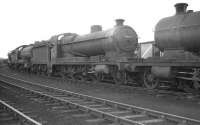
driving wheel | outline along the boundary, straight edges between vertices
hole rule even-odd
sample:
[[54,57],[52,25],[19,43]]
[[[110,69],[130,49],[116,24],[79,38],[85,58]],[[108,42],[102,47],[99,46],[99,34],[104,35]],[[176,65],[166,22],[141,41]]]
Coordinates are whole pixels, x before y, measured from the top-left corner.
[[159,79],[154,76],[156,75],[153,75],[150,71],[146,71],[144,74],[144,86],[149,89],[153,89],[158,88],[160,84],[159,83]]

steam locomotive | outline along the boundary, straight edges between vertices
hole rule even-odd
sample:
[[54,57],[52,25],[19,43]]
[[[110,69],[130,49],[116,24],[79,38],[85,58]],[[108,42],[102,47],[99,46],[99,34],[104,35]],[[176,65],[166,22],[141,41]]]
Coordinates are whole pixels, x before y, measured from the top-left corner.
[[[151,42],[149,49],[144,50],[144,44],[138,44],[138,37],[135,31],[129,26],[123,24],[124,20],[122,19],[117,19],[114,27],[110,29],[102,31],[102,27],[99,25],[93,25],[91,28],[91,33],[84,35],[79,35],[75,33],[65,33],[53,36],[48,40],[34,43],[34,44],[20,46],[8,54],[8,63],[11,68],[35,73],[60,76],[64,78],[83,81],[87,80],[96,81],[106,80],[113,81],[117,84],[137,83],[146,87],[149,89],[154,89],[163,85],[168,85],[180,88],[186,90],[195,90],[199,91],[200,87],[200,32],[200,12],[194,12],[191,10],[187,10],[188,3],[178,3],[175,5],[176,11],[176,15],[162,19],[158,22],[155,28],[155,41]],[[151,57],[147,58],[142,58],[147,52],[147,50],[151,50]]]

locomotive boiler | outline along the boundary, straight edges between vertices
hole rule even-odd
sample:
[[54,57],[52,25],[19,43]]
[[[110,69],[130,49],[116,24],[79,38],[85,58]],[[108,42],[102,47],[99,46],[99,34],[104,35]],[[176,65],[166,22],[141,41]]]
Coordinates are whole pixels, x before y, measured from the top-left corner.
[[156,44],[162,51],[167,50],[176,50],[180,49],[194,53],[199,53],[200,49],[200,12],[193,12],[193,10],[187,10],[187,8],[188,4],[184,3],[179,3],[175,5],[176,10],[176,14],[174,16],[168,17],[165,18],[160,20],[156,26],[155,31],[155,40]]
[[76,35],[74,39],[69,40],[69,37],[73,37],[71,36],[65,36],[61,39],[62,41],[62,49],[64,54],[68,56],[71,55],[71,56],[82,57],[89,57],[93,56],[104,55],[110,59],[112,58],[113,59],[117,57],[121,57],[123,56],[128,57],[132,56],[137,46],[138,42],[138,38],[136,32],[129,26],[123,25],[124,20],[122,19],[118,19],[117,21],[116,19],[116,24],[113,28],[103,31],[102,31],[100,26],[98,25],[92,27],[91,29],[91,33],[89,34],[84,35],[80,36]]

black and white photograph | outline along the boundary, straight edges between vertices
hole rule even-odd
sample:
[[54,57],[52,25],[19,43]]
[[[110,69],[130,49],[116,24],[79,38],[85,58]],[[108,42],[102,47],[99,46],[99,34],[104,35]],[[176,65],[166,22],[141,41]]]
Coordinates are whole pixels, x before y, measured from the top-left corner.
[[200,125],[200,1],[196,0],[1,0],[0,5],[0,104],[0,125]]

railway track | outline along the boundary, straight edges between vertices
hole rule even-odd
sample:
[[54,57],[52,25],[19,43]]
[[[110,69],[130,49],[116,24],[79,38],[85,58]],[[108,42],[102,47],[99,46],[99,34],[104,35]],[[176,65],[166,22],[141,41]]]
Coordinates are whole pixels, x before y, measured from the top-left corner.
[[[74,108],[71,110],[80,110],[84,113],[80,114],[80,113],[75,116],[86,117],[87,117],[91,115],[95,116],[95,119],[87,119],[89,123],[90,122],[96,122],[94,123],[109,121],[109,123],[114,124],[147,125],[200,125],[200,121],[198,120],[188,118],[170,114],[157,111],[143,108],[125,104],[103,99],[90,96],[72,92],[64,90],[36,84],[22,80],[4,76],[1,76],[2,81],[7,84],[5,84],[5,85],[16,88],[22,91],[27,92],[27,95],[31,98],[35,99],[39,101],[47,101],[47,103],[53,100],[54,104],[48,103],[52,105],[58,109],[64,109],[66,105]],[[63,110],[63,112],[67,112],[70,110]],[[42,97],[44,99],[39,99]]]
[[[60,119],[64,116],[71,116],[77,119],[78,117],[79,119],[75,121],[85,121],[85,123],[80,124],[83,125],[90,125],[96,123],[106,125],[110,125],[112,122],[108,120],[104,119],[100,119],[94,115],[90,114],[91,113],[86,113],[82,110],[78,108],[71,105],[69,105],[65,102],[59,101],[53,98],[42,95],[41,94],[30,91],[27,89],[23,89],[16,86],[10,85],[9,85],[6,83],[1,83],[0,88],[4,88],[4,91],[8,91],[7,92],[20,95],[20,98],[19,96],[14,99],[22,99],[29,98],[29,101],[33,103],[39,103],[46,106],[44,107],[49,111],[47,112],[52,112],[56,114],[57,116],[56,118],[60,120],[61,121],[62,121],[62,125],[63,125],[65,125],[64,120],[61,120]],[[6,102],[10,103],[16,107],[22,112],[26,112],[24,113],[29,115],[27,116],[34,117],[34,119],[36,119],[40,118],[40,121],[42,121],[43,125],[61,125],[61,124],[58,123],[60,122],[50,123],[52,121],[44,121],[44,117],[43,116],[41,117],[39,112],[35,111],[28,110],[25,108],[14,102],[12,97],[12,99],[6,100],[5,98]],[[78,125],[77,122],[73,122],[72,125],[76,124],[77,125]],[[32,106],[34,105],[29,105]]]
[[21,112],[17,109],[14,107],[13,107],[7,103],[5,102],[7,101],[0,100],[0,124],[3,125],[41,125],[43,124],[31,118],[25,114]]
[[[80,125],[90,125],[96,122],[100,122],[104,125],[108,125],[112,122],[107,120],[101,121],[95,121],[99,119],[96,117],[92,115],[86,114],[81,110],[75,107],[67,105],[68,104],[55,100],[57,99],[50,98],[33,92],[26,89],[19,88],[19,87],[4,83],[1,82],[0,87],[0,91],[2,91],[0,97],[1,98],[3,97],[3,100],[11,105],[21,112],[34,119],[35,119],[44,125],[65,125],[69,123],[70,124],[75,125],[73,124],[79,125],[79,121],[80,122],[84,120],[87,122]],[[41,111],[39,111],[34,108],[34,103],[37,103],[44,108],[45,113]],[[28,105],[30,107],[27,109],[27,104],[23,102],[19,101],[20,102],[15,102],[15,100],[27,100],[27,97],[29,102],[31,102],[31,105]],[[70,118],[65,118],[66,116],[78,118],[84,117],[84,119],[79,119],[74,122],[71,122]],[[52,122],[52,115],[50,115],[51,117],[46,119],[44,115],[48,115],[49,113],[53,113],[55,114],[53,117],[55,118],[53,118],[55,122],[53,124]],[[4,98],[4,97],[8,96],[9,99]],[[70,120],[70,123],[65,121]],[[11,95],[15,97],[10,97]],[[56,119],[54,116],[56,115]],[[24,125],[28,125],[30,124],[26,124]],[[50,119],[51,119],[51,120],[47,120]],[[21,125],[23,124],[18,124]]]
[[[102,82],[95,85],[99,85],[107,87],[111,87],[116,88],[116,87],[131,91],[137,92],[139,94],[145,94],[152,95],[156,97],[167,98],[165,97],[172,98],[173,98],[177,100],[182,100],[195,103],[200,104],[200,93],[190,93],[181,91],[165,89],[159,89],[149,90],[149,89],[137,86],[138,87],[131,85],[121,85],[109,84]],[[52,80],[58,82],[62,81],[63,82],[67,82],[75,84],[75,82],[71,80],[64,80],[58,77],[52,77],[42,76],[38,76],[43,78],[45,79],[41,81],[44,82],[51,82]],[[76,83],[78,83],[83,84],[83,83],[91,85],[91,83],[80,81],[76,81]],[[11,77],[15,77],[16,74],[11,74]],[[30,76],[31,75],[23,74],[24,75]]]

